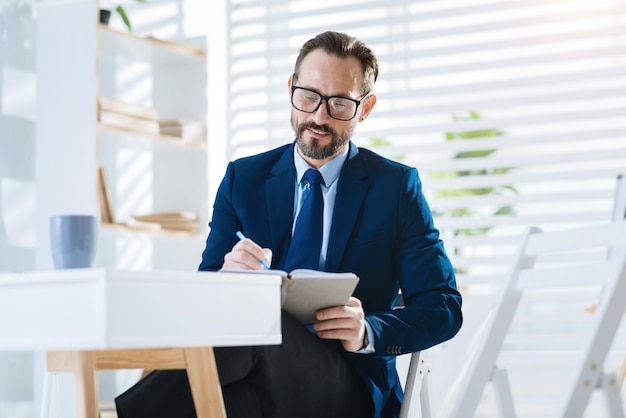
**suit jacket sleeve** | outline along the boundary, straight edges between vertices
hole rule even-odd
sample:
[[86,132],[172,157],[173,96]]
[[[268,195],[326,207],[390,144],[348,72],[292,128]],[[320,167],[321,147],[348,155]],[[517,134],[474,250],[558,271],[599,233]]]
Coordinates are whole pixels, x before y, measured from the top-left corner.
[[210,271],[217,271],[222,267],[224,260],[224,255],[231,250],[237,241],[235,232],[242,229],[241,221],[238,218],[236,213],[231,194],[233,185],[234,171],[235,171],[232,161],[228,166],[223,180],[219,187],[214,204],[212,219],[209,225],[210,229],[199,270]]
[[[392,263],[386,267],[386,272],[380,271],[376,274],[387,274],[386,279],[398,284],[402,291],[405,307],[400,309],[393,309],[389,306],[383,307],[372,298],[373,294],[371,289],[367,289],[362,296],[366,312],[366,317],[372,328],[376,355],[404,354],[426,349],[452,337],[459,331],[462,322],[461,305],[461,297],[456,287],[454,270],[444,248],[443,242],[439,238],[439,231],[435,228],[430,210],[423,194],[417,170],[411,168],[404,171],[397,195],[388,191],[388,196],[397,198],[396,219],[387,223],[389,230],[393,231],[391,241],[385,243],[385,236],[382,237],[379,251],[386,252],[385,248],[390,247],[389,256],[378,260],[384,265],[387,257]],[[385,283],[384,279],[370,277],[369,272],[361,271],[366,280],[375,280],[379,283]],[[378,289],[383,292],[388,289]]]

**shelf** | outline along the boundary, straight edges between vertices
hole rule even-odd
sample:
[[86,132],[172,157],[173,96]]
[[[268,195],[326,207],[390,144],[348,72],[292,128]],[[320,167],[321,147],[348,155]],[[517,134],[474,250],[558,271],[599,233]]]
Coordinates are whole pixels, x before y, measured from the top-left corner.
[[100,223],[101,229],[111,231],[126,232],[156,236],[177,237],[193,239],[195,240],[200,239],[204,240],[206,238],[206,234],[197,232],[193,232],[170,230],[155,230],[136,228],[128,226],[124,224],[114,223],[116,224],[108,223]]
[[199,48],[189,45],[181,43],[162,40],[151,37],[141,37],[129,32],[125,32],[112,29],[107,26],[99,24],[100,46],[100,50],[102,54],[111,55],[122,55],[138,61],[142,61],[157,64],[179,63],[188,62],[191,60],[204,60],[206,57],[206,52]]
[[194,149],[202,151],[207,151],[207,146],[206,142],[194,141],[185,140],[177,137],[167,135],[143,133],[124,129],[99,123],[98,126],[100,130],[124,136],[126,140],[141,139],[162,143],[173,146],[184,148]]
[[[99,262],[102,266],[133,269],[197,269],[208,231],[208,146],[206,133],[192,140],[160,133],[158,125],[135,123],[128,118],[106,119],[97,118],[96,127],[97,165],[106,170],[109,200],[114,210],[116,224],[103,222],[100,229]],[[97,29],[97,97],[105,97],[118,102],[99,108],[127,116],[143,116],[149,120],[167,120],[196,121],[206,127],[207,94],[206,89],[207,70],[206,37],[178,38],[177,42],[148,37],[99,25]],[[177,210],[184,207],[198,215],[198,225],[193,231],[143,228],[124,224],[137,213],[154,213]],[[132,109],[132,105],[152,108],[158,111],[155,115]]]

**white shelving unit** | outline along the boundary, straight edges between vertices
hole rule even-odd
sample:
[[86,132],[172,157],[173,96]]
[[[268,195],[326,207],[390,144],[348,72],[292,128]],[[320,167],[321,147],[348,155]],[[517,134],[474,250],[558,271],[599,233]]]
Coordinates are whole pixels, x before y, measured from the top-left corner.
[[[131,131],[98,124],[98,162],[105,170],[116,222],[127,222],[132,216],[161,212],[190,211],[198,215],[198,230],[192,233],[173,231],[138,231],[115,225],[103,224],[100,243],[101,249],[99,261],[101,265],[133,270],[175,268],[197,269],[207,229],[208,203],[207,140],[189,142],[166,135],[137,134]],[[139,36],[98,25],[98,50],[99,95],[128,103],[156,108],[159,119],[178,119],[206,123],[207,96],[206,43],[205,38],[174,42]]]
[[[36,158],[38,163],[38,231],[46,232],[49,215],[60,213],[100,213],[96,190],[98,166],[104,168],[116,224],[102,223],[97,266],[130,270],[176,269],[195,270],[200,263],[208,222],[208,156],[207,137],[193,142],[163,134],[144,134],[98,122],[98,98],[102,96],[126,103],[156,108],[159,120],[176,119],[207,123],[207,70],[206,37],[172,41],[139,36],[132,33],[112,29],[97,23],[97,4],[79,1],[46,7],[39,24],[38,71],[38,102],[42,105],[38,125]],[[131,220],[131,216],[174,211],[194,212],[198,217],[198,229],[192,232],[136,230],[119,225]],[[43,233],[38,243],[37,266],[41,269],[51,268],[47,235]],[[58,27],[78,28],[75,34],[58,31]]]

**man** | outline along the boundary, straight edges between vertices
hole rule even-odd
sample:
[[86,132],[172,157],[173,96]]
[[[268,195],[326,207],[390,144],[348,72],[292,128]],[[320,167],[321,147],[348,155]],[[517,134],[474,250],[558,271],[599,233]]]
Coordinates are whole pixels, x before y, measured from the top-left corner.
[[[402,390],[395,366],[395,356],[428,348],[454,336],[461,326],[461,297],[456,288],[455,277],[422,191],[416,170],[356,147],[350,140],[357,125],[370,115],[377,101],[372,89],[379,73],[376,57],[363,42],[341,33],[325,32],[303,44],[287,86],[292,105],[291,121],[296,137],[295,143],[230,163],[216,197],[211,226],[200,270],[217,270],[224,268],[262,270],[261,260],[278,270],[302,266],[300,261],[292,265],[290,246],[298,234],[298,215],[307,211],[307,190],[320,187],[323,195],[321,246],[307,261],[320,270],[357,273],[361,280],[348,304],[319,311],[312,330],[308,330],[288,314],[283,313],[281,346],[216,348],[215,353],[228,417],[396,417],[402,400]],[[151,375],[117,399],[120,418],[167,416],[186,417],[195,415],[185,372],[165,371]],[[399,288],[403,293],[405,308],[393,310]],[[319,169],[320,186],[305,174],[308,169]],[[249,238],[238,240],[236,232],[241,230]]]

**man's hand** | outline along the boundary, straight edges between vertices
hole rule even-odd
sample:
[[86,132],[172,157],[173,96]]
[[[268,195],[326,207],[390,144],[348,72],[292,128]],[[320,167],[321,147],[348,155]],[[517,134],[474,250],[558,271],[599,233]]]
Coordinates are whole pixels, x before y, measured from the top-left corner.
[[269,248],[262,248],[254,242],[248,238],[247,238],[237,242],[231,251],[224,256],[224,263],[222,268],[233,269],[260,270],[265,269],[260,262],[260,260],[265,260],[271,266],[272,252]]
[[329,339],[338,339],[341,343],[346,351],[353,352],[360,350],[363,344],[364,335],[365,331],[364,314],[360,300],[351,296],[346,306],[333,307],[321,310],[317,313],[317,318],[318,322],[314,324],[314,328],[320,338]]

